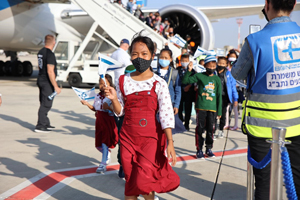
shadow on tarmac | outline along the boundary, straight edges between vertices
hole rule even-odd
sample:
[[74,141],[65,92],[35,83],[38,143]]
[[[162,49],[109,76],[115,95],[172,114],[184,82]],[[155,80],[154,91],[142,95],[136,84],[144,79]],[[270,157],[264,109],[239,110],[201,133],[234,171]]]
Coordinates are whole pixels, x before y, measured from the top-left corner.
[[[45,192],[48,193],[45,190],[44,186],[40,184],[36,184],[35,180],[30,180],[35,176],[40,175],[43,173],[42,172],[33,168],[32,168],[25,164],[21,162],[13,160],[13,159],[1,157],[0,160],[1,165],[5,165],[7,169],[11,171],[13,173],[8,173],[0,172],[0,175],[11,176],[22,178],[26,178],[26,180],[33,181],[33,185]],[[69,197],[65,199],[72,199],[74,194],[75,193],[79,195],[84,197],[84,199],[99,199],[98,197],[94,196],[91,195],[85,192],[72,188],[69,186],[64,184],[64,190],[70,188],[68,189],[75,190],[71,193],[68,193]],[[59,183],[57,180],[54,179],[48,176],[47,179],[48,182],[57,183]],[[36,139],[36,142],[31,142],[35,139],[33,138],[29,138],[27,143],[31,143],[37,144],[39,139]],[[61,185],[62,184],[64,183],[60,183]],[[58,161],[54,162],[57,163],[57,162]],[[18,141],[21,142],[23,141]]]
[[[124,199],[124,187],[125,183],[122,179],[118,179],[117,172],[115,174],[103,175],[78,179],[81,185],[85,185],[86,190],[84,191],[66,185],[63,189],[53,194],[52,197],[58,199],[69,199],[76,200],[87,199],[92,200],[101,199],[105,199],[98,196],[90,195],[95,193],[95,190],[113,196],[114,199]],[[50,170],[55,170],[64,168],[68,168],[92,165],[99,162],[99,161],[93,158],[76,153],[48,143],[44,142],[37,138],[29,138],[26,140],[19,140],[17,141],[31,147],[38,147],[38,152],[35,157],[40,160],[49,163],[45,167]],[[199,178],[202,174],[201,169],[197,169],[197,171],[187,169],[187,163],[183,163],[181,167],[175,167],[173,168],[180,177],[181,179],[180,187],[192,192],[197,193],[209,198],[211,197],[212,191],[214,186],[214,182]],[[21,162],[13,160],[9,158],[0,158],[0,162],[4,165],[12,172],[12,174],[0,172],[1,175],[6,175],[29,179],[43,172],[32,168]],[[246,187],[228,182],[217,183],[214,199],[238,199],[238,198],[246,195]],[[184,191],[180,196],[174,193],[167,193],[175,199],[187,199],[184,195]],[[83,146],[77,148],[84,148],[85,143]],[[237,191],[233,193],[228,191]],[[225,165],[232,168],[233,166]],[[53,179],[49,181],[57,181]],[[161,200],[165,198],[160,197]],[[183,153],[187,153],[185,150]]]
[[30,130],[34,130],[35,126],[35,125],[29,123],[21,120],[20,119],[15,117],[2,114],[0,114],[0,118],[4,120],[19,124],[20,125],[25,128],[29,129]]
[[73,135],[86,135],[86,136],[94,138],[95,136],[95,117],[90,117],[84,114],[80,114],[73,111],[61,111],[57,109],[53,108],[52,107],[51,112],[55,112],[60,114],[60,116],[67,120],[72,121],[75,123],[82,123],[87,125],[85,126],[81,126],[81,128],[79,128],[72,126],[72,124],[64,126],[62,127],[68,130],[67,132],[61,130],[62,134]]
[[[55,112],[60,114],[60,116],[65,118],[67,120],[83,123],[84,123],[91,126],[95,126],[95,119],[97,118],[93,117],[93,118],[86,115],[77,113],[71,110],[72,111],[61,111],[57,109],[53,108],[52,107],[51,112]],[[87,107],[87,111],[89,111],[88,109]]]
[[[49,163],[45,167],[50,170],[54,170],[66,168],[80,167],[85,166],[95,165],[95,163],[99,163],[99,160],[86,156],[79,154],[69,150],[64,149],[58,146],[53,145],[42,141],[38,138],[29,138],[26,140],[16,140],[19,142],[25,144],[30,147],[38,147],[38,152],[35,157],[40,160]],[[79,145],[78,148],[81,149],[85,148],[86,144],[81,144],[82,146]],[[68,145],[68,141],[66,141],[66,145]],[[99,153],[99,158],[100,160],[101,156]],[[76,159],[73,158],[75,157]]]

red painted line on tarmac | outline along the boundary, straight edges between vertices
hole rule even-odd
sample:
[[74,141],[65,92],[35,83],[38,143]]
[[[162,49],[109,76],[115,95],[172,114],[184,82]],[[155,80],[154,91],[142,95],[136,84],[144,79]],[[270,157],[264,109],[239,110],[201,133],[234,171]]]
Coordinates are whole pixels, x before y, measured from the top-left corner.
[[[58,183],[69,177],[87,174],[95,173],[97,167],[92,167],[94,168],[90,168],[74,170],[58,172],[54,172],[43,178],[35,182],[14,194],[7,198],[5,199],[23,199],[21,200],[33,199]],[[239,149],[237,150],[233,150],[225,151],[225,155],[230,155],[246,153],[248,149]],[[183,156],[177,157],[177,161],[184,161],[195,160],[197,156],[193,155],[186,155],[188,156]],[[107,166],[107,171],[112,171],[120,169],[118,164],[116,165],[111,165]],[[216,157],[220,157],[222,154],[222,152],[216,152],[214,153]]]

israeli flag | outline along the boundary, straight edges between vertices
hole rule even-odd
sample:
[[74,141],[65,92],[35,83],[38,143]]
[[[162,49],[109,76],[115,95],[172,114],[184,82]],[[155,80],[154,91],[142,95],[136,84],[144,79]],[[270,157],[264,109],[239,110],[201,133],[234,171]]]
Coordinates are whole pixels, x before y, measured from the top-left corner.
[[206,68],[203,66],[199,64],[198,64],[194,66],[194,70],[198,73],[206,72]]
[[76,94],[79,98],[80,100],[84,100],[89,101],[94,100],[94,99],[96,95],[95,91],[95,87],[94,87],[90,90],[86,90],[74,87],[72,87],[72,88]]
[[206,49],[202,48],[199,46],[198,46],[196,51],[194,55],[194,59],[195,59],[200,56],[203,55],[207,55],[205,56],[211,55],[215,56],[217,55],[215,51],[213,50],[207,51]]
[[120,76],[124,74],[125,70],[126,67],[123,67],[122,63],[119,62],[110,57],[100,53],[98,53],[98,61],[99,59],[98,72],[99,76],[105,80],[104,78],[107,71],[112,71],[114,72],[114,76],[115,80],[114,82],[119,79]]
[[177,34],[171,38],[170,41],[171,42],[176,44],[180,46],[180,47],[184,47],[186,43],[186,41]]
[[206,71],[206,68],[203,66],[199,64],[197,60],[193,60],[192,63],[193,61],[193,69],[194,69],[196,73],[201,73]]
[[204,52],[208,51],[204,49],[199,46],[198,45],[196,52],[194,54],[194,59],[204,54]]

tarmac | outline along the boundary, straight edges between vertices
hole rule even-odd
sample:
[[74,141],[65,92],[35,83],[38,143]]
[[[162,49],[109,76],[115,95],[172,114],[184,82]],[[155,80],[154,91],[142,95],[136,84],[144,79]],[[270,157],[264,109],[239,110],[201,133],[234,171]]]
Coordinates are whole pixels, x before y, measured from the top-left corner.
[[[58,199],[68,200],[119,199],[124,199],[124,190],[125,180],[118,178],[117,147],[112,150],[111,162],[106,173],[102,174],[95,173],[96,168],[99,164],[102,156],[94,146],[95,117],[93,112],[81,104],[79,99],[70,87],[65,86],[60,94],[54,99],[54,103],[49,115],[51,124],[57,128],[50,133],[39,133],[33,132],[37,121],[37,114],[39,106],[38,89],[36,85],[37,72],[36,66],[32,77],[12,77],[4,76],[0,77],[0,92],[2,96],[2,104],[0,108],[0,199],[47,199],[51,200]],[[173,136],[178,163],[172,168],[177,172],[181,179],[180,187],[171,193],[157,194],[160,200],[186,199],[190,200],[207,199],[241,200],[246,199],[247,183],[247,160],[246,156],[247,146],[247,137],[239,130],[226,132],[225,137],[215,140],[213,150],[216,155],[216,158],[196,159],[195,134],[195,116],[192,116],[192,122],[190,126],[190,130]],[[226,142],[225,154],[220,167],[221,156]],[[217,183],[216,177],[219,171]]]

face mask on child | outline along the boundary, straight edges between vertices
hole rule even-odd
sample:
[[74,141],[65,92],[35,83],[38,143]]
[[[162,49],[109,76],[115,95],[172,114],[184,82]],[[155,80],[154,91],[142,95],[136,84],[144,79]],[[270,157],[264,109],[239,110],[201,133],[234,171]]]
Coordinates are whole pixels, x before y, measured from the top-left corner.
[[189,63],[187,62],[181,62],[182,67],[186,68],[187,67]]
[[215,69],[206,68],[206,71],[208,75],[210,75],[214,73],[215,71]]
[[226,69],[226,66],[221,66],[217,65],[217,67],[219,70],[223,70]]
[[237,60],[236,59],[235,57],[229,57],[228,60],[229,62],[233,62]]
[[150,66],[152,61],[152,59],[148,60],[146,60],[142,58],[139,57],[137,58],[133,60],[132,59],[132,63],[137,71],[141,73],[145,72]]
[[170,65],[170,60],[159,59],[159,63],[162,67],[166,67]]

